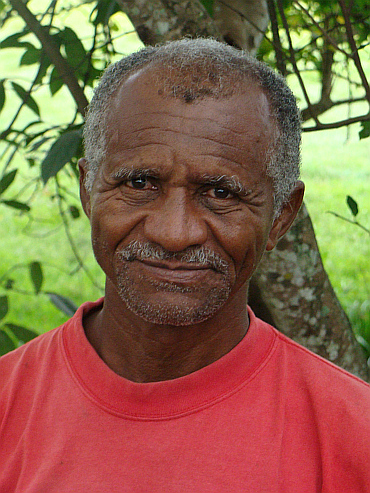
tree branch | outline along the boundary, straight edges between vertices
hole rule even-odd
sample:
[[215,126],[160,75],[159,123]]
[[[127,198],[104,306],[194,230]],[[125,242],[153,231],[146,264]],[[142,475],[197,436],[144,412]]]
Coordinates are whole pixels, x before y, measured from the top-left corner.
[[367,98],[370,107],[370,87],[365,74],[358,54],[358,50],[354,38],[353,31],[350,18],[350,12],[351,6],[347,6],[344,0],[338,0],[338,2],[341,7],[345,23],[346,30],[348,42],[351,48],[352,52],[352,57],[362,82]]
[[368,114],[350,118],[347,119],[325,124],[326,123],[320,123],[319,121],[319,124],[311,127],[304,127],[303,126],[302,131],[307,132],[330,129],[341,128],[341,127],[350,125],[356,123],[358,123],[366,121],[370,121],[370,113],[368,113]]
[[10,0],[11,5],[17,10],[19,14],[26,23],[31,31],[35,34],[41,43],[44,51],[57,70],[64,83],[65,83],[73,97],[77,105],[79,112],[84,116],[88,102],[86,97],[75,76],[71,67],[61,54],[58,47],[46,28],[41,25],[33,14],[22,0]]
[[290,60],[292,64],[295,73],[297,77],[306,101],[308,107],[308,111],[310,111],[311,116],[315,121],[318,127],[320,123],[317,118],[317,117],[311,109],[312,106],[305,86],[296,62],[295,57],[295,52],[293,46],[287,21],[284,11],[283,0],[277,0],[278,9],[280,14],[287,37],[289,45]]
[[59,215],[60,215],[69,244],[80,268],[84,271],[91,283],[101,291],[104,289],[97,283],[87,267],[78,251],[78,249],[75,243],[70,230],[68,221],[65,213],[62,206],[62,202],[60,190],[60,186],[57,175],[55,177],[56,189],[56,193],[58,204]]
[[284,58],[284,52],[282,47],[281,40],[279,34],[279,29],[278,22],[276,14],[275,5],[273,0],[267,0],[268,11],[271,23],[271,27],[273,38],[273,44],[275,52],[277,67],[281,74],[285,77],[287,76],[287,71]]
[[300,9],[308,16],[312,23],[321,33],[324,39],[326,39],[335,49],[343,54],[347,57],[347,58],[352,56],[344,50],[340,48],[337,42],[328,34],[328,30],[323,29],[310,13],[299,1],[295,0],[293,0],[292,4],[297,6]]
[[328,213],[334,215],[334,216],[343,220],[349,223],[357,226],[363,230],[368,234],[370,235],[370,229],[367,228],[358,222],[359,221],[349,219],[337,213],[330,211],[328,211]]

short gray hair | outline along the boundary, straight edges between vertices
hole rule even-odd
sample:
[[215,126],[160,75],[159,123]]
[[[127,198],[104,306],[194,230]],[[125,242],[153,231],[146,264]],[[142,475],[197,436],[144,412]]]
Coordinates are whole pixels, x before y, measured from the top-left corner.
[[154,47],[147,47],[122,59],[108,67],[101,78],[88,109],[84,130],[84,143],[88,170],[85,186],[90,191],[98,169],[105,158],[106,148],[106,121],[111,100],[123,82],[132,74],[149,65],[162,68],[157,73],[157,83],[162,85],[161,92],[164,97],[175,97],[189,103],[196,99],[209,97],[216,98],[226,98],[236,94],[241,94],[247,82],[253,80],[264,90],[268,98],[278,129],[274,143],[267,156],[267,175],[273,179],[275,195],[275,212],[280,211],[282,206],[289,198],[299,177],[300,161],[301,127],[300,113],[294,96],[283,78],[266,65],[248,54],[212,39],[206,38],[189,39],[185,38],[178,41],[173,41]]

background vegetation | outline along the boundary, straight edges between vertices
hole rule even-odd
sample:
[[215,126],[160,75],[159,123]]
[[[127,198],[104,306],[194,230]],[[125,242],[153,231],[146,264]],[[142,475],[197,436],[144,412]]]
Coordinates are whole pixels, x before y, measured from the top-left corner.
[[[60,75],[43,51],[40,42],[29,32],[20,16],[10,9],[10,5],[0,1],[3,24],[1,33],[0,58],[1,73],[0,94],[2,141],[0,151],[0,229],[3,239],[0,245],[0,351],[4,352],[32,337],[34,332],[47,330],[65,321],[77,305],[89,299],[94,299],[103,294],[103,277],[93,258],[89,240],[89,225],[79,205],[76,175],[76,161],[82,150],[80,141],[82,118]],[[370,240],[367,232],[327,212],[331,211],[351,219],[352,214],[346,202],[346,195],[354,197],[359,206],[358,220],[369,228],[370,186],[369,139],[358,139],[369,134],[368,119],[358,118],[359,123],[349,127],[345,124],[336,129],[304,133],[302,174],[307,186],[306,202],[313,221],[324,263],[338,295],[364,345],[370,344]],[[89,100],[97,75],[110,61],[138,48],[141,44],[132,26],[115,2],[44,2],[34,0],[27,3],[29,8],[48,29],[60,51],[75,70]],[[306,29],[301,15],[288,2],[285,6],[296,48],[301,53],[299,70],[311,99],[319,101],[322,94],[322,58],[320,54],[324,40],[319,30]],[[353,120],[368,111],[361,82],[352,63],[336,51],[332,81],[331,100],[361,100],[354,104],[334,105],[321,121],[325,123]],[[361,62],[369,74],[370,61],[365,28],[369,19],[364,15],[358,24],[357,43],[361,48]],[[284,65],[290,83],[304,108],[307,101],[287,56]],[[279,64],[272,46],[272,32],[261,45],[260,56],[273,65]],[[344,23],[337,12],[330,33],[336,36],[341,47],[340,28]],[[306,2],[306,6],[319,23],[322,15],[314,2]],[[58,138],[64,140],[63,153],[54,145]],[[321,8],[332,9],[333,2],[321,2]],[[307,118],[306,127],[315,126],[315,120]],[[281,25],[281,38],[287,34]]]

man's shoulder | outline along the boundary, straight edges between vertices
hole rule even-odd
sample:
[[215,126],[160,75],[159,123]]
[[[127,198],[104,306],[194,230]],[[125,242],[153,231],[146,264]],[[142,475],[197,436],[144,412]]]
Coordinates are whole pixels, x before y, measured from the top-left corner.
[[[287,378],[292,385],[293,392],[297,389],[304,394],[309,395],[312,399],[312,403],[317,402],[318,406],[328,407],[342,409],[350,407],[357,413],[361,407],[364,412],[364,405],[370,411],[370,385],[358,377],[318,355],[274,329],[276,333],[278,342],[277,347],[278,357],[282,363],[286,372]],[[369,421],[370,424],[370,413],[368,411]]]

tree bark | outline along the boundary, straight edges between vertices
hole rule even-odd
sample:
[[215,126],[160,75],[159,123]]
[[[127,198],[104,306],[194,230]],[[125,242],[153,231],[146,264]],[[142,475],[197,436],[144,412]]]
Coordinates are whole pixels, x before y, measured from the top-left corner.
[[368,376],[365,356],[354,337],[348,318],[341,307],[324,269],[310,218],[306,208],[303,205],[293,226],[272,252],[266,253],[251,283],[249,301],[257,315],[266,320],[288,336],[314,352],[366,380]]
[[225,42],[255,55],[264,35],[269,23],[269,16],[267,4],[265,0],[214,0],[214,20],[219,31]]
[[152,45],[179,38],[187,35],[194,36],[211,36],[217,39],[221,40],[220,33],[204,7],[198,1],[190,0],[185,1],[171,0],[117,0],[117,2],[130,19],[134,26],[140,38],[145,45]]
[[[251,282],[249,297],[249,303],[258,316],[275,326],[279,330],[316,353],[364,379],[368,377],[367,365],[365,355],[355,339],[348,319],[340,305],[324,269],[311,221],[305,207],[303,206],[292,228],[278,244],[275,250],[265,255]],[[226,29],[219,18],[216,26],[199,1],[156,0],[149,2],[145,0],[128,1],[120,0],[121,7],[128,15],[144,44],[151,44],[179,38],[187,34],[212,36],[220,40]],[[227,0],[228,4],[237,10],[238,1]],[[265,0],[260,0],[261,8],[259,12],[263,12],[266,6]],[[245,40],[249,36],[245,33]],[[234,45],[239,43],[232,41]]]

